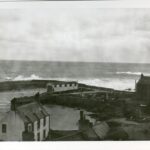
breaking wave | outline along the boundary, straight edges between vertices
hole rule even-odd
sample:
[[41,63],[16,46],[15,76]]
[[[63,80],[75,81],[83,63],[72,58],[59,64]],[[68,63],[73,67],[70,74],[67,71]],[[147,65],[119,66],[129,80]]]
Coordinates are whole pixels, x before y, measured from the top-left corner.
[[122,74],[133,75],[137,75],[138,76],[142,74],[143,73],[145,75],[150,75],[150,73],[137,72],[133,72],[127,71],[129,72],[116,72],[116,74]]
[[42,79],[42,78],[34,74],[30,75],[32,76],[26,77],[22,75],[18,75],[18,76],[13,78],[11,77],[7,77],[4,79],[9,80],[16,81],[29,80],[38,80]]
[[31,80],[38,79],[36,80],[40,79],[38,80],[43,79],[38,76],[34,74],[33,74],[29,77],[25,77],[22,75],[20,75],[14,78],[15,81],[20,80]]
[[135,81],[131,79],[113,79],[109,78],[111,79],[92,79],[88,80],[90,79],[81,80],[78,82],[85,84],[94,86],[103,87],[110,88],[118,90],[124,90],[131,89],[131,91],[134,91],[135,87]]
[[78,81],[76,79],[70,78],[44,78],[34,74],[31,75],[27,77],[22,75],[19,75],[13,78],[11,77],[6,77],[5,80],[10,81],[20,81],[35,80],[53,80],[68,81]]
[[103,87],[116,89],[119,90],[124,90],[129,89],[134,90],[135,86],[135,81],[131,79],[120,79],[114,78],[116,79],[112,78],[85,78],[87,79],[79,78],[44,78],[34,74],[30,75],[32,76],[26,77],[22,75],[20,75],[18,76],[13,78],[9,77],[6,77],[6,80],[15,81],[21,81],[25,80],[23,81],[30,80],[51,80],[68,81],[77,81],[77,82],[93,86]]

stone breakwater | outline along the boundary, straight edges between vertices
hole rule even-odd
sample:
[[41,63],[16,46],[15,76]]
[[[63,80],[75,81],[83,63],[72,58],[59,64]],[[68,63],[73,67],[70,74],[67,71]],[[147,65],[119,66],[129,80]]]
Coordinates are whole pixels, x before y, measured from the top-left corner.
[[[25,80],[27,81],[8,81],[0,82],[0,92],[6,91],[17,90],[29,89],[40,88],[46,88],[46,85],[49,83],[57,83],[55,82],[65,83],[65,81],[51,80],[27,80],[29,81]],[[93,86],[89,86],[84,84],[80,84],[79,82],[79,88],[80,88],[84,87],[83,88],[87,87],[97,89],[102,89],[107,90],[109,91],[114,89],[108,88],[99,87]]]

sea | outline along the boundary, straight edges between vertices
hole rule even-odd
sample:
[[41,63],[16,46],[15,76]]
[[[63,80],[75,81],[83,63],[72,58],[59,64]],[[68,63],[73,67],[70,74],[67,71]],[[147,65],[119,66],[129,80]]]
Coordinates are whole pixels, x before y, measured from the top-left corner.
[[112,63],[90,62],[61,62],[39,61],[7,61],[1,60],[0,63],[0,81],[9,81],[26,80],[39,79],[43,79],[47,80],[48,79],[53,80],[53,79],[57,80],[74,81],[78,81],[79,83],[83,83],[88,85],[92,85],[102,87],[106,87],[115,89],[120,90],[124,90],[129,89],[134,90],[135,88],[135,82],[140,78],[141,72],[145,75],[150,75],[150,64],[146,64],[118,63]]

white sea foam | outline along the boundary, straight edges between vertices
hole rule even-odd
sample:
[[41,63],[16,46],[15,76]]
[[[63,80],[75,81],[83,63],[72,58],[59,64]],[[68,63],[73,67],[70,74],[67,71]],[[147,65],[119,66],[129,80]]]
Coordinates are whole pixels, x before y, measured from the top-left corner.
[[138,75],[138,76],[142,74],[143,73],[144,75],[148,75],[149,77],[150,73],[136,72],[132,72],[128,71],[126,72],[116,72],[116,74],[122,74],[126,75],[124,74],[131,75]]
[[34,74],[30,75],[32,76],[26,77],[22,75],[20,75],[16,77],[13,79],[14,81],[27,80],[32,80],[37,79],[38,80],[42,79],[42,78]]
[[84,80],[79,80],[80,83],[84,83],[84,84],[96,86],[103,87],[112,88],[118,90],[122,90],[131,89],[133,92],[135,88],[135,81],[131,79],[121,79],[123,80],[117,79],[92,79],[88,80],[90,79],[86,80],[86,79]]
[[54,80],[67,81],[74,81],[72,80],[77,81],[76,79],[70,78],[44,78],[34,74],[31,75],[27,77],[23,76],[24,75],[19,75],[13,78],[12,77],[8,77],[4,78],[7,80],[14,81],[20,81],[33,80]]

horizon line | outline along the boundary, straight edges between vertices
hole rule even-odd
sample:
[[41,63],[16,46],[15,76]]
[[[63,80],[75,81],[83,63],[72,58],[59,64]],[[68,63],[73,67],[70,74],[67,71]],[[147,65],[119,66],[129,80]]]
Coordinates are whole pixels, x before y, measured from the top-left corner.
[[109,62],[105,61],[71,61],[57,60],[29,60],[21,59],[23,60],[15,59],[0,59],[0,61],[18,61],[33,62],[57,62],[64,63],[62,62],[67,63],[110,63],[114,64],[112,63],[116,64],[120,64],[118,63],[123,64],[150,64],[150,62],[145,63],[143,62],[139,62],[141,63],[137,62],[113,62],[109,61],[111,62],[107,61]]

